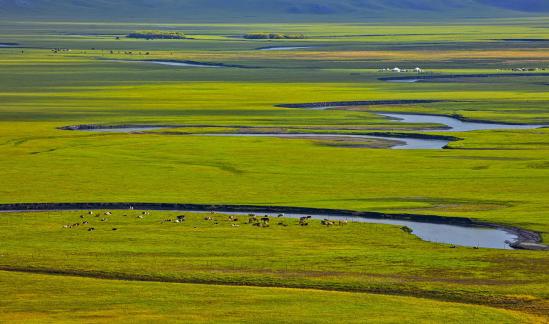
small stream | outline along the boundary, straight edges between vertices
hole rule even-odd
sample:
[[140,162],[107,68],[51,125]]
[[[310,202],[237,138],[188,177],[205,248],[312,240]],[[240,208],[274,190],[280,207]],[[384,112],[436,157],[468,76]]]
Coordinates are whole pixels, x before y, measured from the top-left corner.
[[388,80],[385,82],[394,83],[416,83],[420,81],[419,79],[395,79],[393,80]]
[[357,139],[386,140],[396,143],[390,148],[395,149],[441,149],[449,144],[449,140],[429,139],[412,138],[402,137],[393,137],[366,135],[344,134],[323,134],[307,133],[303,134],[295,133],[290,134],[270,133],[232,133],[226,134],[202,134],[197,136],[228,137],[270,137],[285,138],[304,139],[311,138],[309,139],[330,140],[335,138],[338,139]]
[[404,123],[424,123],[439,124],[448,127],[445,131],[460,132],[483,130],[508,129],[535,129],[544,127],[544,125],[509,124],[466,121],[451,117],[434,115],[422,114],[385,113],[374,112],[375,114],[399,120]]
[[97,132],[110,133],[138,133],[148,131],[157,130],[165,128],[173,128],[176,126],[165,127],[167,126],[136,126],[134,127],[114,127],[96,128],[76,129],[79,131]]
[[221,64],[213,64],[196,62],[186,61],[173,61],[151,60],[108,60],[109,62],[130,63],[136,63],[153,64],[169,66],[176,67],[201,68],[219,68],[228,67]]
[[[393,149],[443,149],[452,141],[449,139],[425,138],[418,138],[403,136],[387,136],[348,134],[304,133],[227,133],[215,134],[207,134],[185,135],[189,136],[235,137],[264,137],[325,139],[327,140],[336,138],[341,139],[380,139],[390,141],[394,143]],[[374,112],[373,113],[405,123],[415,124],[413,123],[437,124],[441,125],[441,130],[445,132],[462,132],[482,130],[488,130],[507,129],[511,130],[518,129],[534,129],[544,127],[544,125],[520,125],[496,123],[465,121],[456,118],[444,116],[421,114],[413,114]],[[135,133],[168,128],[177,128],[177,126],[154,126],[138,126],[78,128],[70,128],[74,130],[99,132],[122,133]],[[329,109],[335,107],[317,107],[306,109],[323,110]],[[432,129],[424,129],[419,132],[432,131]]]
[[267,47],[259,48],[256,50],[265,51],[289,51],[294,50],[309,49],[313,47],[311,46],[282,46],[276,47],[278,46],[273,46],[271,47]]
[[377,78],[381,81],[393,83],[410,83],[434,81],[437,82],[450,82],[455,79],[496,78],[504,78],[527,77],[545,77],[549,76],[549,73],[543,71],[521,72],[514,72],[510,73],[506,72],[500,73],[472,74],[447,74],[425,75],[390,76]]

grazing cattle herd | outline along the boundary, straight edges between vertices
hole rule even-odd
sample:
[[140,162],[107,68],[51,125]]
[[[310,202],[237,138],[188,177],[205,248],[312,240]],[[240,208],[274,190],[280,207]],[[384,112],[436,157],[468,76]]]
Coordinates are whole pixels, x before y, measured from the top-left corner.
[[[219,214],[211,211],[209,215],[204,217],[203,220],[217,225],[224,223],[229,223],[233,227],[240,227],[241,225],[248,224],[257,227],[266,228],[271,226],[271,222],[275,217],[267,215],[262,216],[258,216],[254,214],[248,214],[248,220],[241,222],[239,216]],[[78,217],[83,221],[77,223],[67,224],[62,226],[63,229],[75,229],[83,226],[87,226],[87,231],[91,232],[96,231],[96,227],[90,225],[93,219],[97,219],[102,223],[109,223],[109,218],[101,216],[113,216],[113,213],[109,211],[99,212],[89,211],[87,214],[90,218],[86,221],[86,215],[82,214]],[[336,221],[327,219],[322,219],[319,224],[327,227],[336,226],[341,226],[349,224],[347,220],[340,220]],[[179,215],[172,219],[165,219],[160,221],[160,224],[172,223],[175,224],[183,224],[187,219],[187,215]],[[303,216],[298,219],[297,226],[309,226],[312,216]],[[276,218],[279,220],[276,225],[285,227],[289,226],[284,214],[278,214]],[[152,214],[148,211],[144,211],[137,215],[135,219],[145,219],[145,216],[149,216]],[[112,228],[111,231],[118,231],[120,228]],[[123,214],[122,217],[128,217],[128,214]]]

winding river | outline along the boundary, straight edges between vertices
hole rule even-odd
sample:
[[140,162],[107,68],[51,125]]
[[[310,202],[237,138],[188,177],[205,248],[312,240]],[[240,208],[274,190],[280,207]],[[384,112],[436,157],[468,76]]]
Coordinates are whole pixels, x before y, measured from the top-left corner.
[[97,132],[110,133],[136,133],[167,128],[174,128],[175,126],[133,126],[129,127],[114,127],[94,128],[78,129],[76,130],[83,131]]
[[[342,139],[340,140],[351,139],[387,140],[392,143],[391,149],[441,149],[448,145],[451,140],[431,138],[414,138],[399,136],[386,136],[368,135],[346,134],[298,133],[209,133],[205,134],[185,134],[185,136],[198,136],[221,137],[274,137],[283,138],[306,139],[314,139],[325,140]],[[179,126],[142,126],[128,127],[124,126],[118,127],[110,127],[78,128],[78,126],[63,128],[66,130],[73,130],[93,132],[114,133],[140,133],[153,130],[176,128]]]
[[307,133],[303,134],[297,133],[288,134],[272,133],[233,133],[231,134],[202,134],[197,136],[229,137],[272,137],[283,138],[306,139],[313,139],[326,140],[339,139],[343,140],[348,139],[356,139],[385,140],[393,143],[391,147],[393,149],[440,149],[449,144],[450,140],[416,138],[380,136],[347,134],[321,134]]
[[106,60],[110,62],[129,63],[138,63],[153,64],[169,66],[174,67],[179,67],[202,68],[215,68],[232,67],[221,64],[214,64],[197,62],[189,61],[173,61],[151,60]]
[[501,249],[511,249],[519,243],[525,243],[537,245],[541,250],[546,247],[538,243],[540,239],[539,234],[515,228],[498,226],[493,224],[480,223],[464,218],[458,218],[434,216],[385,214],[378,213],[337,210],[290,207],[234,206],[233,205],[221,206],[179,204],[130,203],[91,203],[85,204],[77,203],[57,204],[28,204],[0,205],[0,211],[7,212],[24,212],[33,211],[107,209],[115,209],[122,210],[126,209],[168,211],[207,213],[215,212],[225,214],[241,215],[254,214],[260,216],[267,215],[275,218],[279,217],[295,219],[309,216],[313,219],[321,220],[325,219],[338,221],[343,220],[350,222],[368,223],[394,225],[401,227],[405,226],[413,230],[412,234],[426,241],[460,246]]
[[[407,136],[399,135],[367,135],[351,134],[301,133],[223,133],[221,134],[207,134],[185,135],[189,136],[235,137],[264,137],[325,139],[326,140],[335,139],[373,139],[390,141],[393,144],[392,149],[443,149],[453,140],[449,138],[411,135]],[[436,115],[375,112],[373,113],[405,123],[416,123],[437,124],[441,124],[441,130],[447,132],[462,132],[482,130],[509,129],[534,129],[544,127],[544,125],[520,125],[496,123],[465,121],[456,118]],[[63,128],[70,130],[119,133],[135,133],[161,129],[173,128],[177,128],[177,125],[169,126],[137,126],[133,127],[131,126],[103,127],[99,126],[91,127],[78,126]],[[315,107],[310,109],[323,110],[335,107]],[[419,132],[432,131],[432,129],[424,129]]]
[[[503,228],[480,226],[470,226],[451,224],[445,224],[393,219],[380,219],[364,217],[352,217],[341,215],[326,215],[284,214],[284,217],[291,218],[298,218],[306,216],[310,216],[314,219],[321,220],[325,219],[338,221],[343,220],[362,223],[382,224],[408,227],[413,230],[413,234],[426,241],[437,243],[451,244],[459,246],[504,249],[513,249],[510,244],[516,242],[519,238],[517,234]],[[261,213],[274,217],[275,213]]]
[[313,48],[310,46],[273,46],[271,47],[265,47],[259,48],[256,50],[265,51],[286,51],[297,50]]
[[[273,133],[271,134],[208,134],[208,136],[265,137],[298,138],[330,139],[334,138],[365,139],[380,139],[390,141],[394,143],[391,149],[444,149],[451,141],[450,139],[434,138],[418,138],[403,136],[356,135],[352,134],[314,134],[310,133],[306,134],[279,134]],[[415,123],[440,124],[443,131],[448,132],[462,132],[482,130],[511,129],[534,129],[544,127],[544,125],[522,125],[495,123],[464,121],[456,118],[436,115],[414,114],[390,113],[375,112],[373,113],[405,123]],[[310,109],[321,110],[328,109],[331,107],[315,107]],[[433,129],[424,129],[420,132],[431,131]]]
[[398,76],[384,77],[378,78],[378,80],[387,82],[398,83],[411,83],[434,80],[445,81],[443,80],[478,78],[497,78],[506,77],[504,78],[513,77],[545,77],[549,76],[549,73],[543,72],[514,72],[512,73],[498,73],[476,74],[469,74],[427,75],[418,75]]
[[535,129],[543,127],[545,125],[523,124],[513,124],[493,123],[470,121],[463,121],[459,119],[451,117],[434,115],[422,114],[385,113],[373,112],[379,115],[398,120],[404,123],[427,123],[444,125],[448,128],[444,131],[462,132],[482,130],[509,129]]

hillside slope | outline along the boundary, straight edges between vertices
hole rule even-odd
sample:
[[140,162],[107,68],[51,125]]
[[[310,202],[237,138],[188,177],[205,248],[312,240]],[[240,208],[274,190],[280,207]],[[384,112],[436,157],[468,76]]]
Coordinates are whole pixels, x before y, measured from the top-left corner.
[[18,19],[24,18],[41,19],[118,19],[122,20],[141,19],[182,19],[195,21],[212,19],[229,21],[245,19],[252,21],[296,21],[303,20],[364,21],[370,19],[444,19],[448,18],[509,17],[549,14],[549,1],[545,0],[111,0],[0,0],[0,17]]

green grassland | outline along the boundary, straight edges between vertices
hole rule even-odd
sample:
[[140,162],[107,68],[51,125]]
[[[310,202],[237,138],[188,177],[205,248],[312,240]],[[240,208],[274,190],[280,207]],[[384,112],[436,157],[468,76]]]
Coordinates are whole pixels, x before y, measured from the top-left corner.
[[[319,140],[190,136],[186,133],[237,132],[246,127],[292,132],[369,134],[378,131],[415,132],[431,125],[403,124],[371,113],[377,111],[433,113],[498,122],[549,124],[549,76],[446,79],[413,84],[382,82],[378,78],[396,75],[378,70],[387,67],[422,67],[435,74],[508,74],[513,67],[549,68],[548,42],[508,42],[500,39],[549,39],[547,21],[533,20],[499,20],[483,24],[394,26],[350,24],[257,25],[54,23],[1,22],[0,43],[18,43],[22,48],[0,48],[0,203],[27,202],[100,202],[123,201],[269,205],[315,207],[467,217],[537,230],[548,241],[549,129],[481,131],[451,134],[463,140],[450,143],[450,150],[390,150],[334,146]],[[355,224],[339,228],[272,227],[268,229],[222,226],[213,228],[198,217],[179,228],[158,223],[164,213],[142,223],[116,214],[111,222],[121,231],[65,231],[60,226],[76,217],[75,213],[1,214],[0,264],[5,270],[34,271],[45,274],[0,273],[2,297],[18,303],[1,307],[4,321],[23,321],[43,313],[41,320],[67,320],[61,312],[72,311],[84,318],[108,314],[114,318],[160,320],[178,311],[177,297],[195,308],[180,320],[215,321],[225,315],[228,321],[277,321],[277,314],[259,314],[236,302],[225,304],[209,317],[202,317],[200,300],[216,291],[211,304],[244,296],[264,310],[284,298],[280,316],[304,321],[328,306],[324,320],[353,321],[348,315],[384,312],[392,317],[401,304],[411,320],[429,322],[424,309],[439,309],[431,320],[499,322],[543,322],[547,317],[547,254],[542,252],[459,249],[422,241],[392,226]],[[284,103],[407,99],[445,100],[432,104],[354,107],[324,111],[275,107]],[[115,134],[58,130],[63,126],[82,124],[151,124],[188,126],[141,134]],[[113,62],[117,60],[186,60],[237,65],[251,68],[177,68],[152,64]],[[115,39],[136,30],[160,30],[164,28],[179,31],[194,39],[158,40]],[[256,32],[304,33],[305,40],[244,40],[233,36]],[[89,298],[107,287],[135,311],[93,309],[116,302],[111,295],[96,304]],[[70,301],[60,313],[48,311],[48,305],[72,299],[66,296],[88,300],[91,307]],[[152,291],[150,308],[143,314],[138,309],[149,301],[130,297],[140,290]],[[294,51],[257,51],[266,46],[312,46]],[[257,288],[202,286],[197,283],[262,286]],[[299,314],[289,301],[301,298],[306,306]],[[51,289],[58,295],[48,301],[35,296]],[[156,283],[109,281],[103,279],[154,280]],[[337,299],[348,299],[350,304],[337,310]],[[305,290],[309,288],[362,292],[358,293]],[[78,277],[47,276],[56,271]],[[71,284],[83,287],[81,292],[69,291]],[[291,291],[266,287],[295,287]],[[71,51],[51,51],[63,47]]]
[[298,290],[279,288],[262,288],[140,282],[90,279],[0,272],[1,321],[13,323],[41,322],[72,323],[92,322],[97,323],[127,322],[129,317],[133,323],[168,322],[219,323],[255,323],[259,322],[280,323],[310,322],[325,323],[341,322],[352,323],[374,322],[379,323],[433,323],[442,321],[446,323],[480,322],[485,323],[530,323],[544,319],[532,315],[482,306],[436,301],[426,299],[314,290]]
[[[91,215],[81,212],[14,213],[6,214],[0,219],[3,239],[0,262],[0,269],[50,274],[65,274],[85,277],[181,283],[221,284],[243,286],[309,288],[340,291],[367,292],[432,298],[439,300],[488,305],[542,315],[547,306],[547,272],[548,261],[544,253],[465,248],[450,249],[447,245],[436,245],[425,242],[393,226],[353,223],[341,226],[325,227],[315,220],[307,227],[299,227],[298,220],[281,218],[272,220],[270,227],[262,228],[248,224],[248,217],[242,216],[236,221],[230,220],[227,215],[217,214],[211,215],[213,220],[204,220],[209,215],[186,213],[188,219],[184,223],[163,222],[180,214],[169,212],[155,212],[140,219],[141,211],[118,211],[106,217],[101,211]],[[67,229],[62,226],[88,220],[88,225]],[[91,227],[96,228],[92,233],[87,230]]]

